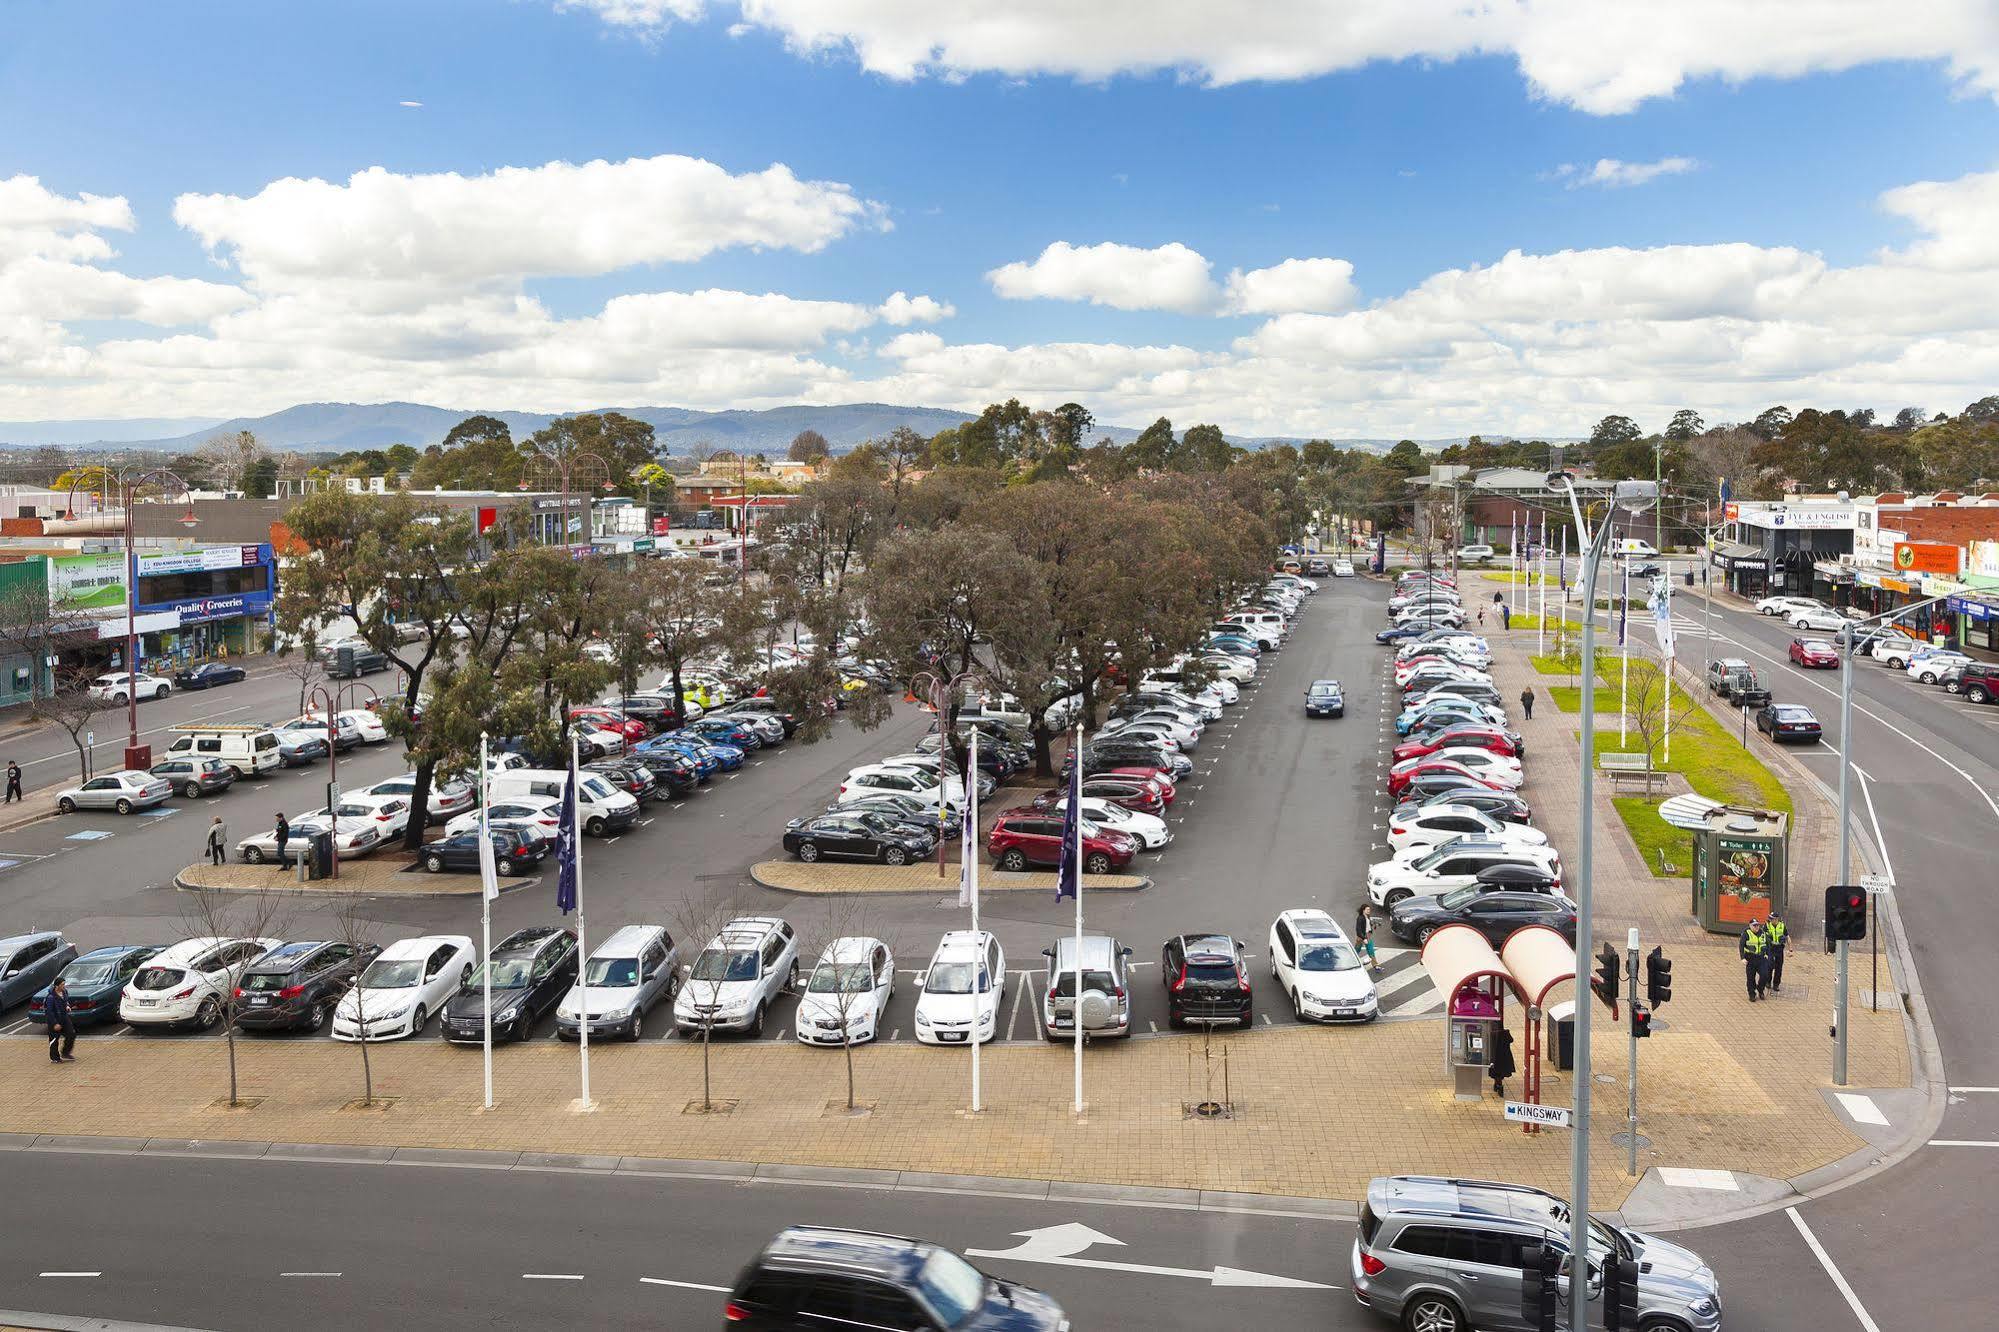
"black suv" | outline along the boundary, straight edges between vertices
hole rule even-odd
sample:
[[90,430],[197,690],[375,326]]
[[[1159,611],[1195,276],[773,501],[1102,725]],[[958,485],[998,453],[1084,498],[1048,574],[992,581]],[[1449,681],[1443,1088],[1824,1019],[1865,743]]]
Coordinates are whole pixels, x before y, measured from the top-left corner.
[[669,798],[670,788],[658,779],[649,766],[628,758],[594,761],[584,765],[586,770],[600,774],[616,789],[627,792],[642,804],[649,799],[662,800]]
[[525,928],[508,936],[494,947],[486,962],[445,1005],[439,1031],[445,1040],[456,1043],[483,1043],[485,974],[491,972],[494,1039],[528,1040],[537,1019],[555,1006],[576,980],[578,969],[576,934],[566,929],[545,926]]
[[629,751],[623,762],[642,765],[652,774],[659,790],[671,797],[680,797],[690,792],[698,785],[699,775],[697,766],[684,756],[665,749],[644,748]]
[[1971,702],[1979,704],[1999,702],[1999,664],[1981,662],[1968,664],[1962,667],[1957,692]]
[[785,739],[792,738],[798,727],[798,719],[774,699],[766,697],[751,697],[739,700],[709,714],[727,718],[772,717],[780,721]]
[[952,1251],[923,1241],[868,1232],[794,1225],[777,1235],[744,1269],[731,1290],[724,1311],[726,1324],[760,1332],[801,1329],[890,1328],[915,1332],[1062,1332],[1070,1326],[1058,1303],[1039,1291],[989,1276]]
[[1251,980],[1240,942],[1222,933],[1185,934],[1167,940],[1162,952],[1162,976],[1168,999],[1169,1024],[1174,1027],[1231,1023],[1247,1028],[1253,1024]]
[[236,1026],[246,1030],[319,1030],[358,975],[382,950],[371,944],[358,948],[339,942],[303,941],[283,944],[250,964],[238,978],[234,994]]

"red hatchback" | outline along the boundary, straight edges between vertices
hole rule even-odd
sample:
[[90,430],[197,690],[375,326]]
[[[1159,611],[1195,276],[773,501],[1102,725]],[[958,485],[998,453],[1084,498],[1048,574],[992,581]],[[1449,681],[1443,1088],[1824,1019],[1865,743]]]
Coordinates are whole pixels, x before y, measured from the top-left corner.
[[1416,778],[1432,774],[1438,774],[1464,778],[1467,782],[1493,789],[1504,789],[1484,780],[1477,772],[1456,762],[1440,759],[1432,759],[1410,764],[1405,770],[1391,771],[1388,777],[1388,790],[1390,795],[1398,797]]
[[643,721],[629,717],[614,709],[591,706],[572,707],[568,714],[571,721],[587,721],[601,728],[618,732],[624,736],[628,744],[648,737],[651,733],[650,727]]
[[1163,804],[1171,805],[1177,796],[1177,786],[1170,774],[1158,769],[1134,766],[1109,769],[1097,776],[1112,776],[1142,782],[1159,796]]
[[[1101,777],[1085,778],[1081,786],[1082,794],[1087,798],[1101,799],[1133,811],[1154,815],[1162,815],[1165,805],[1160,796],[1139,778],[1123,776]],[[1066,797],[1067,787],[1061,786],[1036,794],[1030,802],[1036,810],[1052,810]]]
[[[987,838],[987,848],[996,865],[1002,870],[1021,871],[1034,866],[1058,866],[1061,860],[1064,819],[1059,813],[1021,806],[1001,814]],[[1103,829],[1094,834],[1084,833],[1082,849],[1083,870],[1091,874],[1109,873],[1127,866],[1138,848],[1135,839],[1121,831]]]
[[1469,727],[1455,727],[1436,732],[1430,738],[1411,740],[1395,747],[1391,753],[1396,764],[1412,758],[1422,757],[1446,748],[1480,748],[1505,756],[1516,756],[1516,750],[1511,738],[1501,731],[1489,728]]
[[1824,640],[1799,638],[1792,640],[1789,649],[1790,660],[1802,668],[1838,668],[1840,663],[1838,651],[1832,643]]

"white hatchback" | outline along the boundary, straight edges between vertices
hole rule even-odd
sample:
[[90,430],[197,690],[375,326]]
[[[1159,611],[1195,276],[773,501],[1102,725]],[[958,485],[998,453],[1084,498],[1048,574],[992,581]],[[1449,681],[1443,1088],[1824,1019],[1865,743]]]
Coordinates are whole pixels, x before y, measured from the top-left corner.
[[796,1038],[804,1044],[839,1046],[871,1042],[880,1035],[879,1029],[895,987],[894,960],[886,944],[877,938],[852,936],[835,939],[827,945],[810,975],[796,1015]]
[[120,995],[119,1017],[136,1028],[186,1026],[205,1031],[216,1027],[226,1014],[230,994],[244,968],[281,943],[275,938],[232,938],[209,936],[183,940],[154,955],[135,973]]
[[950,931],[943,935],[924,974],[915,981],[921,993],[917,1001],[914,1022],[917,1042],[936,1045],[990,1042],[996,1032],[997,1015],[1004,1002],[1006,979],[1004,951],[992,932],[982,931]]
[[1326,911],[1300,907],[1280,913],[1270,931],[1271,976],[1291,1003],[1299,1021],[1370,1021],[1379,1015],[1377,990],[1362,956]]
[[[1155,815],[1129,809],[1110,801],[1088,796],[1082,798],[1081,809],[1086,823],[1125,832],[1135,838],[1143,850],[1155,850],[1168,845],[1173,839],[1170,829],[1163,819]],[[1066,795],[1053,806],[1057,812],[1066,812],[1068,801]]]
[[426,1024],[470,978],[478,958],[469,936],[435,936],[408,937],[391,944],[367,967],[336,1008],[331,1031],[334,1039],[346,1042],[388,1040],[420,1035]]

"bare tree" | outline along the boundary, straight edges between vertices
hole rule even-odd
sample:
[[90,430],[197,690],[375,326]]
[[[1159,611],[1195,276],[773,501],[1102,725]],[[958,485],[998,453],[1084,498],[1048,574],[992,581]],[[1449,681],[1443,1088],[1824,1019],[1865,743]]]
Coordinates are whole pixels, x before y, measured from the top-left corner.
[[732,950],[713,946],[726,925],[740,913],[734,899],[718,897],[702,903],[689,898],[675,915],[674,932],[686,946],[699,946],[682,984],[699,1024],[702,1054],[703,1112],[713,1111],[711,1068],[712,1038],[724,984],[731,979]]
[[[270,891],[231,892],[212,888],[183,889],[181,916],[186,934],[248,943],[277,938],[290,927],[294,912],[289,899]],[[219,1022],[227,1050],[229,1105],[241,1104],[235,1024],[238,1008],[236,980],[248,962],[233,964],[213,1003],[215,1007],[203,1018],[206,1023]]]
[[717,455],[717,447],[712,441],[705,439],[698,439],[689,445],[686,451],[686,456],[697,464],[705,463]]
[[[1691,701],[1683,695],[1678,699],[1679,707],[1668,707],[1673,684],[1670,672],[1665,665],[1648,657],[1633,658],[1629,664],[1629,684],[1623,701],[1626,719],[1646,754],[1648,770],[1656,768],[1660,749],[1670,735],[1677,733],[1683,728],[1692,709]],[[1648,780],[1647,795],[1652,791]]]
[[244,474],[250,465],[267,455],[262,443],[249,430],[240,430],[233,433],[217,434],[206,441],[195,451],[195,457],[205,469],[209,480],[225,490],[241,490]]
[[[893,952],[875,936],[865,897],[828,898],[824,934],[826,945],[807,980],[798,1016],[801,1029],[807,1021],[837,1022],[845,1063],[848,1111],[856,1109],[854,1052],[856,1028],[864,1027],[871,1011],[877,1025],[884,1014],[894,984]],[[869,1039],[879,1039],[880,1032],[869,1032]]]
[[49,596],[39,581],[11,586],[0,596],[0,653],[30,657],[30,700],[40,700],[46,692],[44,678],[49,663],[56,654],[59,640],[76,633],[94,630],[95,622],[91,617],[53,607]]
[[279,672],[298,681],[298,712],[303,713],[307,710],[307,699],[313,687],[326,680],[318,651],[316,627],[307,626],[300,637],[280,636],[274,645]]
[[[372,927],[364,912],[364,898],[347,897],[333,914],[337,941],[353,950],[357,959],[373,948]],[[360,1053],[363,1078],[363,1107],[372,1106],[373,1100],[367,996],[359,984],[363,969],[357,964],[354,983],[349,992],[355,999],[356,1044]]]
[[88,688],[94,674],[86,669],[73,667],[57,672],[52,691],[34,702],[30,713],[37,719],[53,723],[67,733],[77,753],[79,780],[87,780],[91,774],[89,735],[96,717],[115,710],[118,705],[93,697]]

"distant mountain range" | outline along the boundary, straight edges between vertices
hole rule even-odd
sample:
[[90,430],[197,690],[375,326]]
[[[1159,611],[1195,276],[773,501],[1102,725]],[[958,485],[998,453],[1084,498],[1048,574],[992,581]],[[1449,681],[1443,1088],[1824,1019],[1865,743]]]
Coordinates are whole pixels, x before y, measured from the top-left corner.
[[[421,448],[440,443],[452,427],[470,415],[485,414],[505,421],[518,439],[548,425],[559,414],[449,409],[425,404],[394,402],[373,404],[307,403],[259,417],[0,422],[0,447],[133,448],[168,451],[190,450],[219,434],[250,430],[269,448],[282,451],[343,452],[409,444]],[[781,454],[801,430],[817,429],[837,454],[905,425],[926,436],[972,419],[968,413],[929,407],[864,403],[817,406],[792,405],[757,411],[709,411],[672,407],[601,407],[650,423],[669,453],[685,456],[698,441],[731,451]],[[1339,446],[1379,452],[1393,447],[1394,439],[1336,439]],[[1137,427],[1101,426],[1096,437],[1126,444],[1140,432]],[[1249,448],[1304,441],[1304,437],[1231,437],[1233,442]],[[1418,440],[1428,450],[1465,442],[1458,438]]]

